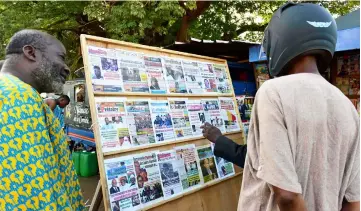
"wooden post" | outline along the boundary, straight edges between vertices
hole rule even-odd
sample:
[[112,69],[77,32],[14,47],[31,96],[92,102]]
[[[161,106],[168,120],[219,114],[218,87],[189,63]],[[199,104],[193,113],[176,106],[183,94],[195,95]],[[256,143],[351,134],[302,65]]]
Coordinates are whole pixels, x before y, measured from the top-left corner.
[[101,192],[101,182],[99,181],[94,194],[89,211],[98,211],[99,208],[102,200],[103,198],[103,196]]

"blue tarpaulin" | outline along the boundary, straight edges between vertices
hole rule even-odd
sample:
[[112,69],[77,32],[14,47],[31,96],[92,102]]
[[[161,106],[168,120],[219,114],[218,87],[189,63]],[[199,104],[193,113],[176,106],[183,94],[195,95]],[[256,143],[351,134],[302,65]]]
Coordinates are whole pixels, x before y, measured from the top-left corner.
[[337,51],[344,51],[351,50],[360,49],[360,27],[356,27],[356,28],[347,29],[338,31],[337,36],[336,52]]
[[[337,37],[336,52],[339,51],[344,51],[351,50],[360,49],[360,27],[356,27],[356,28],[347,29],[338,31],[337,33]],[[260,57],[260,50],[261,46],[259,45],[254,45],[256,46],[251,46],[249,49],[249,62],[267,61],[266,60],[266,56],[263,52]]]

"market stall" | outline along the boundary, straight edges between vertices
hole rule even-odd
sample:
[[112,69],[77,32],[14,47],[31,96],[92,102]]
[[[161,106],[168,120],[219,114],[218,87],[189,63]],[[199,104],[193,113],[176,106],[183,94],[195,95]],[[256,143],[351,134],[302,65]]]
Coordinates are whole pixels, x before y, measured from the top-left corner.
[[[358,110],[359,112],[360,90],[360,38],[359,15],[360,11],[357,10],[347,15],[336,19],[338,28],[336,50],[334,57],[329,68],[323,75],[324,78],[337,87],[350,99]],[[257,86],[259,89],[263,82],[269,79],[266,62],[266,55],[260,51],[261,45],[256,45],[249,48],[249,61],[253,64]],[[357,21],[351,21],[359,19]]]

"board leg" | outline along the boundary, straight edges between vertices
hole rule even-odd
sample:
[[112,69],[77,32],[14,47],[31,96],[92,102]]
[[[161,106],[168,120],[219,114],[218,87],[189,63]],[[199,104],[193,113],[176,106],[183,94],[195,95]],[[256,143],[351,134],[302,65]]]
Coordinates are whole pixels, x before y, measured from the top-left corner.
[[94,194],[89,211],[98,211],[99,208],[102,200],[103,198],[102,192],[101,189],[101,185],[100,181],[99,181]]

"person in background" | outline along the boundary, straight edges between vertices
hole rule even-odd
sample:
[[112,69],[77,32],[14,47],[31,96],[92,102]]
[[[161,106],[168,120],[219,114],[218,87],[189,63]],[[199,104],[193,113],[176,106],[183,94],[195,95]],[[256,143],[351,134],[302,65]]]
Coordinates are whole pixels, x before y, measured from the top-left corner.
[[0,159],[1,190],[0,195],[0,210],[66,210],[81,211],[85,209],[83,199],[78,180],[68,148],[65,135],[59,123],[51,110],[43,100],[39,93],[58,93],[62,91],[66,79],[70,72],[68,67],[65,63],[66,50],[60,41],[48,34],[40,31],[27,29],[19,31],[12,36],[6,48],[6,57],[0,75],[0,131],[1,148]]
[[[265,82],[257,92],[251,118],[247,143],[248,145],[238,210],[287,211],[304,211],[308,210],[327,211],[360,211],[360,120],[356,110],[348,98],[339,90],[323,78],[320,73],[325,71],[331,62],[336,47],[337,37],[337,29],[335,21],[330,13],[318,4],[302,3],[297,4],[288,2],[276,11],[265,31],[264,36],[263,47],[267,56],[270,75],[277,78]],[[203,132],[206,137],[220,136],[218,131],[206,125]]]
[[46,103],[53,112],[56,118],[59,120],[60,124],[61,127],[64,128],[64,109],[70,102],[70,98],[66,95],[61,95],[59,98],[55,99],[46,99],[45,101]]

